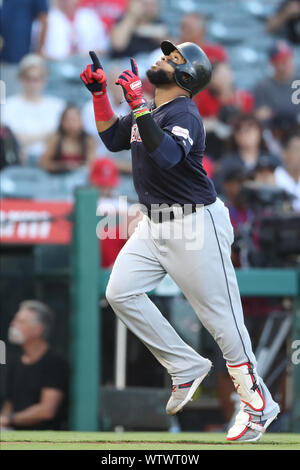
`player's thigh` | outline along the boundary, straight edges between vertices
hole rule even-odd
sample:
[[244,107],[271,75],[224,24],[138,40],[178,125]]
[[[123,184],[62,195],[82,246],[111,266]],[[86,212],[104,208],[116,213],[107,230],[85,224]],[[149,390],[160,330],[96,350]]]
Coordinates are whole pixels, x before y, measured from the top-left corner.
[[158,260],[155,252],[156,248],[148,233],[147,220],[142,220],[135,231],[120,251],[115,261],[110,277],[106,292],[107,298],[122,299],[132,295],[136,295],[148,292],[155,288],[167,273]]
[[187,250],[184,243],[178,243],[177,255],[168,266],[168,271],[190,302],[203,323],[208,327],[213,323],[226,321],[233,307],[237,313],[237,317],[241,315],[241,304],[234,269],[231,262],[231,244],[233,240],[233,234],[227,210],[220,201],[204,209],[203,219],[203,242],[199,249]]

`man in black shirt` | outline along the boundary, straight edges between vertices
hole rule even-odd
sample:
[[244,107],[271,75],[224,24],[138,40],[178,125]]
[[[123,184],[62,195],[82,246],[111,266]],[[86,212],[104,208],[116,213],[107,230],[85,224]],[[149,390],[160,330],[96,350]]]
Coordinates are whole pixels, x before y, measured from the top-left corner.
[[284,37],[290,41],[296,44],[300,44],[300,0],[283,0],[279,7],[277,11],[274,15],[270,17],[267,23],[267,28],[270,33],[283,33]]
[[47,340],[53,319],[53,314],[48,306],[38,301],[32,300],[22,302],[9,328],[8,337],[10,342],[21,346],[23,352],[14,363],[9,365],[7,376],[6,394],[0,417],[0,428],[29,429],[33,430],[52,429],[61,429],[67,419],[68,375],[68,366],[65,360],[52,350]]

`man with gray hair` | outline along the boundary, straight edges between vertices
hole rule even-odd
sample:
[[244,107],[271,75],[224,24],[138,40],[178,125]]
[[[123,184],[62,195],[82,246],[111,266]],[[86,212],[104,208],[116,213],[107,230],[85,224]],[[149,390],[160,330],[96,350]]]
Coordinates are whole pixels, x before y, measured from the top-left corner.
[[21,346],[22,352],[15,362],[8,365],[6,394],[0,417],[0,428],[30,429],[34,430],[51,429],[60,429],[66,424],[67,418],[68,384],[69,371],[67,362],[49,346],[48,340],[54,318],[52,310],[45,304],[36,300],[28,300],[21,303],[9,327],[8,338],[11,343]]

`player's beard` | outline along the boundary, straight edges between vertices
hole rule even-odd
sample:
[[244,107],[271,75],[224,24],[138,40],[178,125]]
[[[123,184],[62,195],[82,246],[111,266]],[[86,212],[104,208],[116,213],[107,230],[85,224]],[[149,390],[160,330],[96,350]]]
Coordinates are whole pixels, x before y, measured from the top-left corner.
[[165,85],[175,83],[174,72],[165,72],[167,71],[161,69],[155,70],[151,68],[147,70],[146,74],[150,82],[154,85]]

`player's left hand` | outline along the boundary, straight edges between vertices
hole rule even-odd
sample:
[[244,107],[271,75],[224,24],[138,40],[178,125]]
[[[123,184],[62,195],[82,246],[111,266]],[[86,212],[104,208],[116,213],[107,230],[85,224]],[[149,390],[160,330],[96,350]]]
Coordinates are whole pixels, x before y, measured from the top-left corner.
[[116,82],[117,85],[121,85],[124,93],[125,98],[132,110],[135,110],[147,102],[143,95],[142,84],[139,76],[138,71],[137,65],[135,59],[131,58],[131,70],[126,70],[121,74]]

